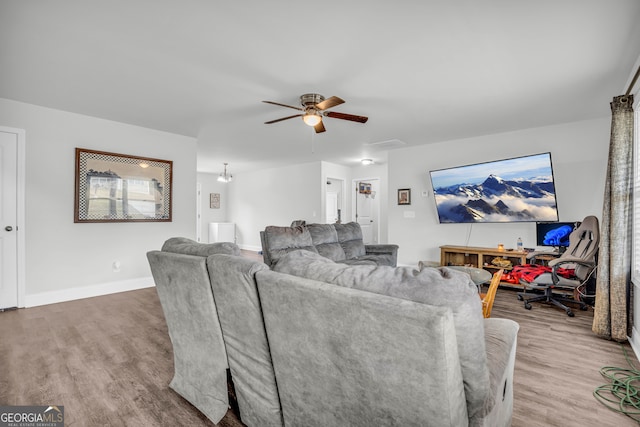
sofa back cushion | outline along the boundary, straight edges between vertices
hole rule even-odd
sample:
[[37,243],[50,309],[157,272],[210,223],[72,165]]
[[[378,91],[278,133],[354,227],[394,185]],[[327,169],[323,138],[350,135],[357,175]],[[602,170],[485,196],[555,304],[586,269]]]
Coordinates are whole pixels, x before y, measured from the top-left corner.
[[262,240],[263,251],[265,254],[265,262],[268,258],[268,264],[272,265],[278,262],[281,257],[294,250],[303,250],[310,251],[317,254],[318,252],[313,244],[310,232],[305,226],[288,227],[274,226],[267,226],[261,236]]
[[365,246],[363,242],[362,230],[359,224],[355,222],[351,222],[346,224],[332,224],[335,228],[338,238],[338,240],[344,251],[347,259],[357,258],[365,255],[366,253]]
[[227,358],[216,305],[212,293],[205,257],[181,254],[164,251],[149,251],[147,256],[165,318],[173,349],[174,363],[174,375],[169,386],[191,403],[215,423],[219,422],[228,410],[227,369]]
[[311,236],[313,244],[319,254],[334,261],[341,261],[346,259],[346,255],[338,239],[338,235],[334,226],[334,224],[310,224],[306,226]]
[[251,426],[283,426],[282,417],[275,377],[263,319],[261,306],[256,286],[255,275],[258,271],[270,270],[265,264],[241,257],[220,254],[208,257],[207,262],[211,284],[227,352],[229,365],[234,383],[241,417],[245,424]]
[[167,240],[162,247],[162,251],[190,255],[205,257],[215,254],[221,254],[240,255],[240,249],[236,244],[229,242],[223,242],[207,244],[200,243],[190,239],[182,237],[174,237]]
[[468,422],[462,374],[460,367],[452,311],[447,308],[428,305],[270,271],[257,271],[256,278],[286,426],[466,426]]
[[311,252],[295,251],[281,258],[274,271],[348,287],[436,306],[448,307],[453,311],[458,350],[463,376],[469,419],[483,415],[487,408],[493,407],[492,397],[489,391],[489,373],[485,345],[482,309],[476,286],[467,274],[446,268],[426,268],[420,271],[407,267],[397,267],[362,265],[347,265],[336,263]]

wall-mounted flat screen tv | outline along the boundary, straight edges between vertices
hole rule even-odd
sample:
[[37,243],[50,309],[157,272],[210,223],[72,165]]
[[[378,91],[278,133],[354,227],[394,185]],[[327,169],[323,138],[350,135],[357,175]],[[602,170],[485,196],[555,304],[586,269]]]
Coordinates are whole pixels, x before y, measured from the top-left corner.
[[430,175],[438,215],[440,223],[539,222],[547,222],[558,221],[556,194],[550,152],[532,155],[431,171]]

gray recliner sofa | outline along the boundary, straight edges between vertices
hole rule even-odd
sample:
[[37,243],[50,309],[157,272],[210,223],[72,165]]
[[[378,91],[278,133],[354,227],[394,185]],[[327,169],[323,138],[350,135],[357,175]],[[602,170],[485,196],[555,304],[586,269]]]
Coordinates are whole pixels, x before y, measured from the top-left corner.
[[308,224],[297,226],[267,226],[264,231],[260,233],[263,253],[264,262],[271,267],[284,255],[289,252],[302,249],[317,253],[336,262],[348,264],[366,264],[396,266],[398,245],[392,244],[364,244],[362,232],[360,225],[354,222],[343,224]]
[[[310,251],[298,250],[284,254],[272,270],[265,264],[232,254],[214,254],[206,257],[206,265],[228,366],[234,381],[242,421],[249,426],[370,426],[510,426],[513,401],[513,375],[518,324],[506,319],[484,319],[476,288],[467,275],[447,268],[429,268],[419,271],[406,267],[341,264]],[[178,306],[179,310],[200,312],[202,303],[208,306],[207,297],[190,300],[193,307]]]
[[[174,354],[174,376],[169,386],[192,404],[212,421],[218,424],[229,408],[227,369],[230,371],[241,419],[245,425],[258,427],[283,426],[280,403],[255,282],[255,272],[269,269],[265,264],[241,257],[238,246],[229,242],[202,244],[186,238],[177,237],[166,240],[161,251],[149,251],[147,256],[168,328]],[[227,259],[222,254],[233,260],[227,264]]]
[[229,406],[227,382],[227,357],[216,306],[211,290],[209,272],[206,265],[207,257],[214,254],[240,255],[240,250],[235,244],[229,243],[199,244],[191,239],[177,237],[166,240],[161,251],[148,251],[147,256],[167,325],[174,353],[174,375],[170,384],[171,388],[191,403],[216,424],[225,415]]

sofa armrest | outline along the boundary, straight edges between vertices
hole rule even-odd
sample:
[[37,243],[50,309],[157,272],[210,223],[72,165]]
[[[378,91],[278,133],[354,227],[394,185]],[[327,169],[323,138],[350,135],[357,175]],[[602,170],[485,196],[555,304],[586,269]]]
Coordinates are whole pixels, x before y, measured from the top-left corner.
[[370,244],[365,246],[365,250],[366,254],[387,254],[397,256],[397,253],[399,246],[394,244]]
[[365,252],[367,258],[374,258],[374,261],[379,265],[386,265],[394,267],[398,266],[397,265],[397,253],[399,246],[394,244],[374,244],[370,245],[365,245]]
[[267,266],[272,267],[273,262],[272,262],[268,248],[268,243],[267,245],[265,233],[264,231],[260,231],[260,238],[261,242],[262,250],[263,261]]
[[517,342],[518,324],[510,319],[489,318],[484,320],[485,339],[490,378],[490,385],[494,403],[493,407],[485,407],[483,413],[471,422],[469,425],[491,427],[499,426],[509,427],[511,423],[513,408],[513,380]]

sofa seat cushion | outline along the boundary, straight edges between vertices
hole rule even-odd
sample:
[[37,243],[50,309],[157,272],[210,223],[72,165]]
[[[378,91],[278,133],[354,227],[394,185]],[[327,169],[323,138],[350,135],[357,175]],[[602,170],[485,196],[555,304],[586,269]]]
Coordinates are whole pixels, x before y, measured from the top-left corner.
[[311,236],[313,245],[316,247],[317,252],[321,255],[334,261],[342,261],[346,259],[346,254],[338,240],[338,236],[335,228],[333,224],[310,224],[306,226]]
[[365,257],[358,258],[348,259],[337,261],[335,261],[342,264],[351,265],[378,265],[377,258],[378,257],[369,257],[365,256]]
[[274,271],[357,289],[436,306],[448,307],[453,311],[457,343],[465,390],[469,418],[483,415],[487,408],[493,407],[493,397],[490,392],[489,369],[487,363],[482,310],[476,287],[467,274],[444,268],[426,268],[420,271],[407,267],[397,267],[366,265],[348,265],[334,262],[317,254],[303,251],[296,251],[283,256],[274,267]]
[[287,227],[273,226],[267,226],[264,231],[263,237],[269,252],[271,263],[275,263],[283,256],[292,251],[301,250],[309,251],[317,254],[318,252],[314,245],[309,231],[306,226]]
[[396,267],[397,256],[394,254],[374,254],[368,253],[368,254],[358,258],[358,259],[363,260],[369,260],[373,261],[377,265],[385,266]]

